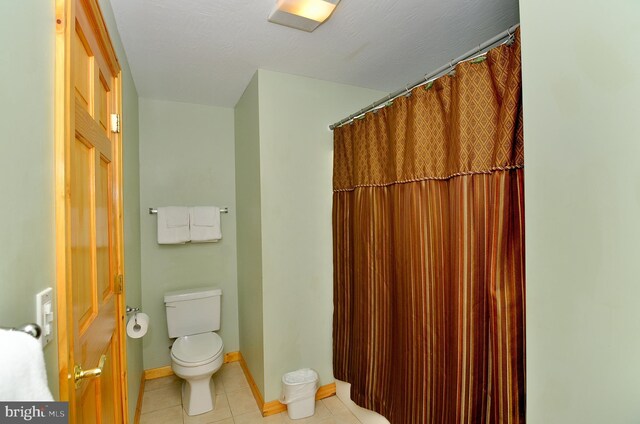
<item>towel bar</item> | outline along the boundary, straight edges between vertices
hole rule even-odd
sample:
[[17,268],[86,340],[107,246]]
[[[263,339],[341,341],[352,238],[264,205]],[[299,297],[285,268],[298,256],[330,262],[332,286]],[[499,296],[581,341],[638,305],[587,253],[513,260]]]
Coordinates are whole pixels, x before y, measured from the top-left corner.
[[[157,209],[155,208],[149,208],[149,214],[157,214]],[[228,208],[224,207],[226,208],[220,208],[220,213],[227,213],[229,212]]]
[[19,327],[0,327],[0,329],[11,331],[18,331],[26,333],[32,336],[38,340],[42,332],[40,326],[34,323],[28,323],[30,324],[25,324]]

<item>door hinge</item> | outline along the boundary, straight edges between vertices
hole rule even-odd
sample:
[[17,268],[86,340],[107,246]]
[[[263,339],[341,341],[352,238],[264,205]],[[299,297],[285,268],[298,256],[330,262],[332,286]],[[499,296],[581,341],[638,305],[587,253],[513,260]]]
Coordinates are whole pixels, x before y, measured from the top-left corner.
[[119,114],[111,114],[111,132],[116,133],[120,133],[121,131],[121,119]]
[[123,292],[123,275],[121,274],[115,276],[115,285],[114,290],[115,294],[122,294]]

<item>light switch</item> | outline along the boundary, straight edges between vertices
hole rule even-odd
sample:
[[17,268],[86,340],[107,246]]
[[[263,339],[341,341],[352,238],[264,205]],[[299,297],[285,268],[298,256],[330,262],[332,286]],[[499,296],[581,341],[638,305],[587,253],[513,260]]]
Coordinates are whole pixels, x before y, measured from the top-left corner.
[[36,323],[41,327],[42,331],[40,338],[43,347],[47,345],[53,338],[53,322],[54,318],[53,305],[53,292],[52,288],[47,288],[36,295]]

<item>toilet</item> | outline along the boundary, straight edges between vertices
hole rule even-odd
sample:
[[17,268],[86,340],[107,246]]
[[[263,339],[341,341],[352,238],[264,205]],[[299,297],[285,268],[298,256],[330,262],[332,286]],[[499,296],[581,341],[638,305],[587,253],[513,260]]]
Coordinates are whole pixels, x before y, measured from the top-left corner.
[[190,416],[202,414],[212,410],[215,405],[215,396],[214,383],[212,377],[214,373],[220,369],[223,363],[223,342],[219,335],[214,332],[220,330],[220,315],[222,290],[218,288],[200,288],[186,290],[167,292],[164,297],[169,337],[176,338],[171,348],[171,366],[175,374],[184,380],[182,387],[182,401],[185,412]]

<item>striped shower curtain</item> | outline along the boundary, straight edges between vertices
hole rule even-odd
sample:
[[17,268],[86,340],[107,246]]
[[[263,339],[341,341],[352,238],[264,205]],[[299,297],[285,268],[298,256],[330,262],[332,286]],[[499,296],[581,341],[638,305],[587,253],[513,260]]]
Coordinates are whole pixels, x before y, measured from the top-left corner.
[[395,99],[394,104],[335,130],[333,216],[334,262],[334,377],[351,383],[351,397],[357,404],[385,415],[392,424],[413,423],[518,423],[525,423],[525,327],[523,134],[522,127],[520,48],[519,32],[514,42],[491,50],[485,60],[458,64],[454,73],[413,91],[412,96]]

